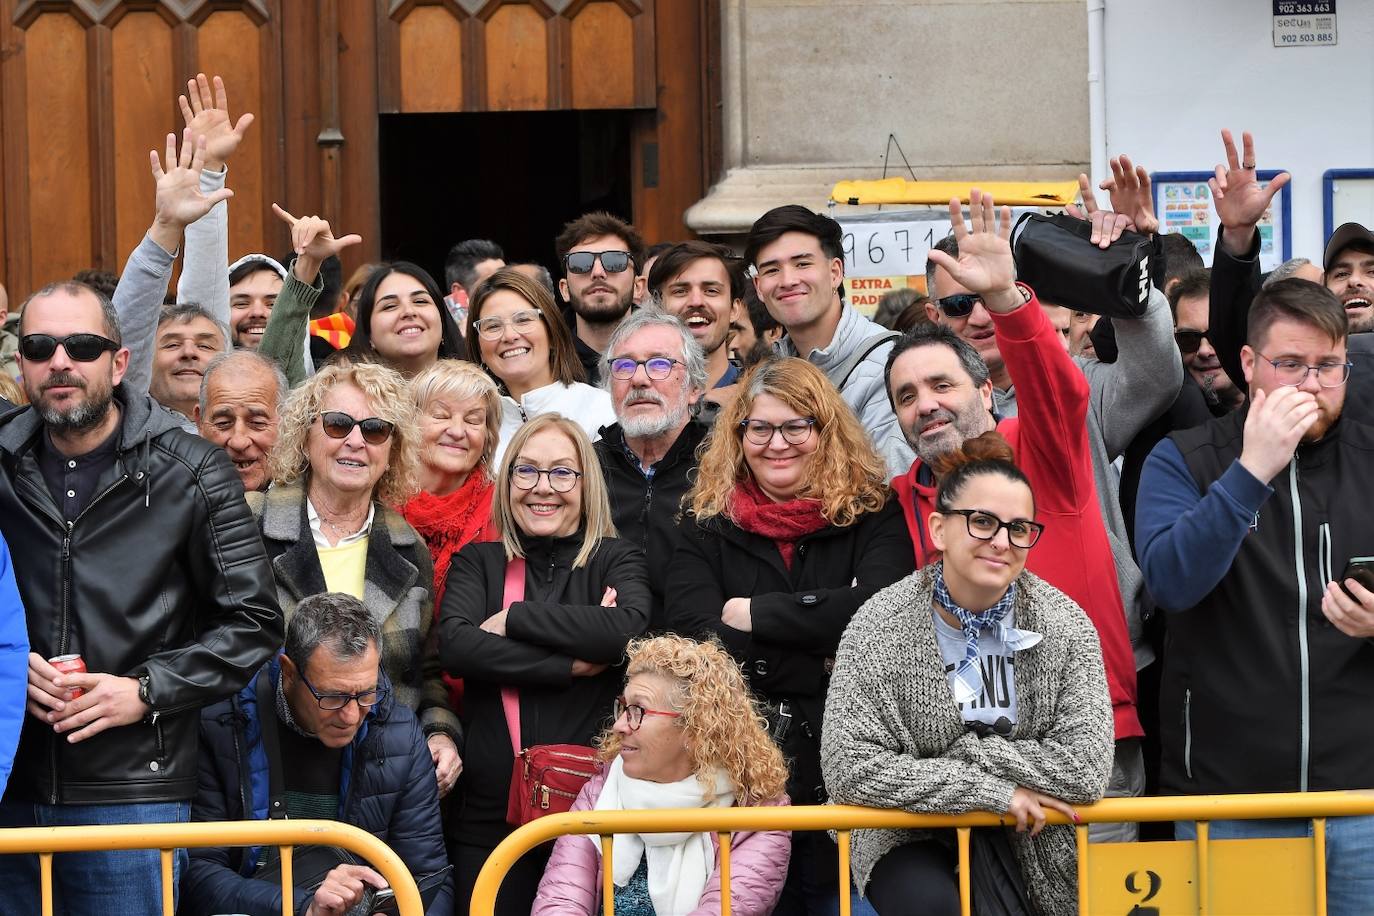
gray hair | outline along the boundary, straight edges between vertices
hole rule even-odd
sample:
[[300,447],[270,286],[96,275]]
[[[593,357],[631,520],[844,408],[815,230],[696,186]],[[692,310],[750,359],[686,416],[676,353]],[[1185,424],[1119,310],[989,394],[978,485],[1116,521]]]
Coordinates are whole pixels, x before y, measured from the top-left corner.
[[74,297],[89,293],[96,299],[102,314],[102,328],[105,337],[122,346],[122,334],[118,315],[110,299],[97,289],[85,283],[73,280],[66,280],[51,283],[34,292],[25,300],[20,309],[21,319],[20,327],[22,333],[23,321],[22,316],[26,314],[28,305],[35,300],[61,293]]
[[1294,257],[1283,262],[1272,271],[1262,283],[1262,288],[1266,289],[1276,283],[1293,277],[1299,269],[1312,263],[1309,259],[1302,257]]
[[203,375],[199,393],[199,405],[201,416],[205,415],[209,409],[208,398],[208,390],[213,376],[223,369],[238,365],[248,364],[271,374],[277,387],[275,407],[279,417],[284,409],[289,387],[285,374],[277,362],[254,351],[240,348],[226,351],[219,354],[210,361]]
[[350,595],[338,592],[324,592],[304,598],[297,606],[287,625],[285,640],[285,654],[301,672],[316,649],[326,645],[334,656],[341,660],[357,658],[374,645],[380,654],[382,650],[382,633],[379,625],[362,602]]
[[613,333],[603,354],[600,376],[600,386],[609,393],[612,380],[606,364],[630,336],[645,328],[654,327],[669,327],[680,335],[682,346],[682,360],[686,365],[687,387],[705,391],[708,379],[705,358],[701,347],[685,324],[679,319],[667,313],[657,306],[649,305],[632,312],[619,324]]
[[[958,243],[956,237],[951,233],[932,246],[933,250],[939,251],[957,259],[959,254]],[[936,263],[927,257],[925,272],[926,278],[926,293],[933,300],[937,300],[937,294],[935,288],[935,277]]]
[[200,304],[192,302],[179,302],[162,306],[157,325],[159,330],[165,325],[172,322],[187,323],[197,319],[204,319],[210,321],[221,335],[223,349],[229,349],[232,339],[229,328],[208,309]]

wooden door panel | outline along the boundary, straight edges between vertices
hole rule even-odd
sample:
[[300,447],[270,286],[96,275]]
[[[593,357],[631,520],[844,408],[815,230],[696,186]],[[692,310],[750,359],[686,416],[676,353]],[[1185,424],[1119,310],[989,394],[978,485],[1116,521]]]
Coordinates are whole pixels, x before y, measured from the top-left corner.
[[484,25],[485,42],[486,107],[491,110],[542,110],[550,108],[549,73],[550,40],[548,21],[532,4],[506,4],[496,8]]
[[635,44],[633,18],[614,0],[596,0],[585,5],[571,20],[571,72],[572,108],[579,109],[623,108],[635,106],[635,57],[638,50]]
[[451,112],[463,109],[463,37],[462,24],[453,12],[442,6],[418,6],[399,22],[398,34],[400,69],[400,110],[406,112]]
[[175,104],[177,84],[173,68],[173,35],[171,25],[156,12],[133,12],[121,17],[111,30],[111,107],[115,256],[120,266],[141,239],[154,216],[154,183],[150,169],[149,150],[157,150],[164,168],[170,167],[165,160],[165,134],[176,133],[180,150],[182,121]]

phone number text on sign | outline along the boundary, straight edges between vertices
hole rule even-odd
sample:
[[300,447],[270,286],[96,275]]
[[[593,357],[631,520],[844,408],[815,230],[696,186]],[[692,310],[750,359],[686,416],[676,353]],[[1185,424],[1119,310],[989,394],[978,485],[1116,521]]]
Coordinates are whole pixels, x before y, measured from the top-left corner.
[[1301,47],[1332,46],[1337,44],[1336,11],[1336,0],[1273,0],[1273,43],[1275,47]]

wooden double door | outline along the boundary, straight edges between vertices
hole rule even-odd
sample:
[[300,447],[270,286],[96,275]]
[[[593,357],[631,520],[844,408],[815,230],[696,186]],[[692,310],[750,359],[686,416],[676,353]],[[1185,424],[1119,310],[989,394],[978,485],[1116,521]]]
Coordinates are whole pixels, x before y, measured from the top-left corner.
[[[384,225],[395,225],[406,201],[388,200],[388,189],[411,187],[397,177],[410,169],[405,155],[389,157],[384,174],[380,149],[389,124],[415,116],[443,137],[444,116],[505,112],[562,113],[560,124],[611,125],[625,135],[616,198],[629,201],[630,216],[650,241],[688,237],[681,213],[703,195],[719,164],[717,67],[718,0],[184,0],[0,0],[0,280],[18,300],[34,288],[92,266],[117,272],[152,220],[152,183],[147,154],[182,124],[175,99],[195,73],[220,74],[229,86],[231,112],[253,111],[258,120],[230,166],[230,254],[286,251],[289,237],[270,212],[273,201],[296,212],[320,213],[342,230],[365,236],[352,262],[390,257]],[[502,157],[501,119],[486,118],[480,141],[490,152],[484,174],[463,175],[473,188],[535,187],[547,177],[533,167],[563,163],[568,137],[550,136],[545,156]],[[444,162],[443,150],[424,149],[415,160],[426,170]],[[565,120],[579,111],[591,120]]]

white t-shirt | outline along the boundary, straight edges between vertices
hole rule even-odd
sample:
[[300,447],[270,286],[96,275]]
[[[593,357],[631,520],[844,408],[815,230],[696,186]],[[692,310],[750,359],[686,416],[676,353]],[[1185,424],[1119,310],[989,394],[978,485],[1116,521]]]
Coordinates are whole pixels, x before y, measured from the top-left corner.
[[[1000,718],[1007,720],[1000,733],[1016,723],[1017,705],[1014,672],[1014,653],[997,637],[995,628],[981,631],[978,644],[979,654],[977,664],[982,674],[983,689],[979,697],[971,702],[960,704],[960,712],[965,722],[975,722],[996,726]],[[966,640],[962,630],[951,626],[932,608],[937,640],[947,676],[952,683],[955,670],[966,654]],[[1005,621],[1008,626],[1014,626],[1011,613]]]

